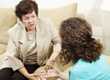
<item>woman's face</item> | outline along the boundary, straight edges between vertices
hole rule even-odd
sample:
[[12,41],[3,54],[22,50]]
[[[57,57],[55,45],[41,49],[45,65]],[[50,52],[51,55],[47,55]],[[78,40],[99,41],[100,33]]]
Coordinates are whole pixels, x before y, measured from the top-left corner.
[[30,31],[35,29],[37,22],[37,18],[38,18],[35,12],[36,11],[32,11],[32,12],[22,16],[22,23],[25,25],[26,29]]

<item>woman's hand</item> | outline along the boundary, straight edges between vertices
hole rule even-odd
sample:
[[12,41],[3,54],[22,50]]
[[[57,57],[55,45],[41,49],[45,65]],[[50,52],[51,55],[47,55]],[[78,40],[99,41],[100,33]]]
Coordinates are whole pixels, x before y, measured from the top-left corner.
[[25,67],[23,67],[19,69],[19,72],[23,74],[24,76],[30,80],[41,80],[36,78],[38,77],[34,77],[36,76],[33,74],[28,73],[28,72]]
[[55,60],[48,60],[46,64],[47,65],[53,66],[55,62]]
[[28,74],[28,79],[31,80],[40,80],[42,79],[38,76],[34,74]]

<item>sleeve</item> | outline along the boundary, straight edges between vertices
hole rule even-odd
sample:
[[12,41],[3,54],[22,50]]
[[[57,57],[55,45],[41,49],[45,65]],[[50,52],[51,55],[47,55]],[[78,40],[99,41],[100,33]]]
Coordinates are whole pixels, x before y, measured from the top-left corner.
[[5,62],[6,60],[6,64],[14,70],[16,70],[22,67],[23,67],[23,63],[20,61],[22,60],[20,60],[16,57],[17,53],[17,46],[14,41],[13,39],[14,39],[10,33],[9,34],[9,38],[7,47],[5,55],[6,57]]
[[52,56],[55,56],[51,58],[56,58],[59,54],[61,50],[61,41],[59,33],[59,30],[55,28],[55,25],[54,27],[51,21],[50,24],[51,25],[50,28],[51,35],[53,46],[53,51]]
[[61,41],[58,30],[57,31],[55,27],[52,31],[52,41],[54,45],[54,52],[58,52],[59,53],[61,49]]

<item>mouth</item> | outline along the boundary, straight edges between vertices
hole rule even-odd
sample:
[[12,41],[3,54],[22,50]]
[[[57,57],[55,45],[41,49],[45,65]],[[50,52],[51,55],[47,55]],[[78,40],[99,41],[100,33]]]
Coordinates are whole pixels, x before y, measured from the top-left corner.
[[29,24],[29,27],[33,27],[35,25],[33,24]]

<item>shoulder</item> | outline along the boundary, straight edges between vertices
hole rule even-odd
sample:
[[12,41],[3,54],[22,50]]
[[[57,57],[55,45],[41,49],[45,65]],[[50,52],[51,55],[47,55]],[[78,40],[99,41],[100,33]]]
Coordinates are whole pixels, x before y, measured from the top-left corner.
[[43,28],[45,24],[46,27],[53,27],[53,23],[51,19],[49,18],[39,18],[39,23]]
[[85,61],[79,60],[78,62],[73,65],[70,69],[70,72],[74,74],[75,73],[83,72],[81,71],[84,70],[84,68],[87,63]]
[[15,25],[11,27],[8,31],[10,33],[17,33],[19,31],[24,29],[24,26],[22,22],[18,19],[17,20],[17,21]]
[[[69,70],[69,76],[70,80],[76,79],[74,80],[80,80],[80,77],[84,77],[85,73],[83,72],[85,71],[84,68],[81,67],[83,66],[76,64],[72,66],[71,67]],[[86,73],[87,73],[87,72],[86,71]]]
[[76,64],[72,67],[71,67],[70,71],[73,73],[77,74],[81,74],[85,72],[87,72],[87,73],[97,66],[99,65],[95,63],[97,62],[90,63],[80,59],[77,63],[74,63]]
[[13,27],[8,30],[8,34],[9,36],[13,36],[14,37],[18,35],[21,30],[22,27],[21,26],[19,23],[16,23]]
[[55,26],[54,25],[54,24],[50,18],[39,18],[39,28],[40,30],[44,30],[50,32],[50,33],[57,32],[57,30]]
[[93,70],[95,69],[96,70],[99,68],[97,67],[103,68],[104,66],[102,65],[107,65],[107,58],[109,62],[110,58],[110,57],[109,57],[105,55],[101,55],[99,59],[96,61],[91,63],[81,60],[78,61],[71,69],[72,72],[77,72],[75,73],[79,72],[83,72],[88,71],[88,69],[92,71]]
[[18,28],[18,24],[17,23],[7,31],[10,33],[16,32]]
[[75,78],[75,79],[80,80],[83,78],[84,80],[88,80],[87,77],[87,75],[90,75],[92,71],[90,63],[88,63],[82,60],[81,60],[79,61],[75,64],[75,65],[71,67],[69,72],[70,76],[70,78],[71,80]]

